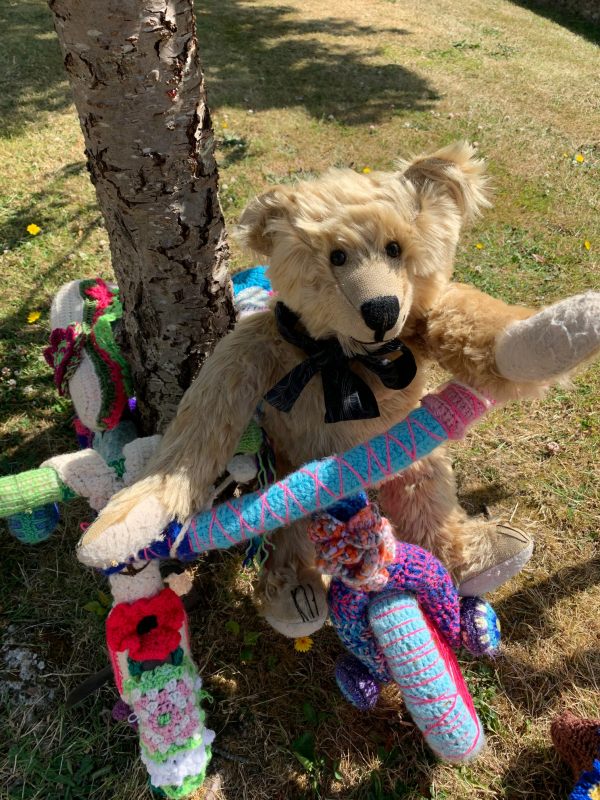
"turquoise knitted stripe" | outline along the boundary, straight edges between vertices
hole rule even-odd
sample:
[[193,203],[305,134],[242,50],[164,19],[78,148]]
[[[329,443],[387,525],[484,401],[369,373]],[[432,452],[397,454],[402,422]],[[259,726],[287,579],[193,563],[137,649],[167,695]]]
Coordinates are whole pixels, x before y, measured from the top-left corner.
[[320,509],[326,508],[344,497],[375,485],[409,466],[447,440],[448,436],[440,424],[424,407],[411,411],[408,418],[387,432],[355,447],[343,455],[311,462],[265,490],[237,498],[193,517],[187,531],[186,550],[200,553],[210,549],[228,548],[240,542],[287,525]]
[[413,594],[395,592],[381,595],[374,599],[369,608],[370,626],[384,655],[391,675],[400,688],[407,708],[432,750],[443,759],[452,762],[461,762],[469,760],[479,753],[484,743],[483,733],[451,650],[432,634]]

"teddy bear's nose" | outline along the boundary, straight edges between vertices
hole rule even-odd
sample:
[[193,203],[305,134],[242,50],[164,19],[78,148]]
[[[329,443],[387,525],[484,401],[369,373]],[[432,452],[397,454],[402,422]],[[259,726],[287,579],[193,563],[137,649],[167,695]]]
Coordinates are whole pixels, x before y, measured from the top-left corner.
[[375,338],[381,339],[384,333],[392,328],[398,319],[400,307],[397,296],[380,296],[364,302],[360,308],[362,316],[367,326],[379,335]]

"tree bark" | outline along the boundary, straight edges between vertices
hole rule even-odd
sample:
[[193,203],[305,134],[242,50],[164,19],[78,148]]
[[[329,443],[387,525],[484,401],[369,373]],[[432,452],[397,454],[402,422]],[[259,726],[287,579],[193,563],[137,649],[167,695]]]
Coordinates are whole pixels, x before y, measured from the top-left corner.
[[85,141],[87,162],[110,240],[112,262],[124,306],[125,352],[130,362],[145,433],[161,431],[175,413],[179,399],[201,365],[233,320],[231,289],[226,266],[228,256],[223,217],[218,198],[218,177],[211,120],[198,56],[192,0],[49,0]]

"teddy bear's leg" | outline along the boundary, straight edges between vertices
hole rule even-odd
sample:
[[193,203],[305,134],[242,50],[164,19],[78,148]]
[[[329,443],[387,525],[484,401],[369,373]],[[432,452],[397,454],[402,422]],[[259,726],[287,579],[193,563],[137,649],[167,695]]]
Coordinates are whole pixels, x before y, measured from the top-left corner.
[[431,552],[442,561],[459,585],[461,594],[486,594],[516,574],[530,558],[533,551],[533,540],[527,534],[507,524],[500,524],[479,518],[470,519],[457,501],[456,485],[450,457],[445,448],[441,447],[380,488],[379,499],[383,512],[393,524],[398,538],[418,545]]
[[314,566],[315,556],[314,547],[307,536],[307,520],[302,520],[286,528],[278,530],[270,538],[269,555],[261,570],[256,586],[255,599],[262,614],[272,627],[280,633],[291,638],[310,635],[323,626],[328,614],[324,579]]

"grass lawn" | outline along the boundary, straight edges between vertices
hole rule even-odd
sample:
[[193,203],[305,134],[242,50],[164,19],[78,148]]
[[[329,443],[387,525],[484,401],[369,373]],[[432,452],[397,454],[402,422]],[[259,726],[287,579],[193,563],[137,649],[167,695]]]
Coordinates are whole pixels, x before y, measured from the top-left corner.
[[[495,206],[463,239],[457,262],[457,276],[507,300],[539,305],[588,288],[600,290],[600,154],[599,29],[575,21],[534,13],[526,0],[428,0],[285,0],[205,0],[197,3],[200,44],[219,143],[223,208],[231,223],[252,195],[272,185],[319,172],[332,164],[388,170],[396,159],[464,137],[477,142],[495,181]],[[310,653],[297,653],[256,615],[251,602],[252,572],[242,571],[239,553],[214,554],[195,568],[201,604],[192,621],[195,655],[213,700],[208,717],[219,736],[205,798],[233,800],[328,798],[376,800],[561,798],[572,782],[550,746],[549,722],[564,707],[588,716],[600,714],[600,471],[599,365],[580,373],[572,390],[553,390],[545,400],[499,410],[454,448],[463,502],[475,514],[485,506],[535,532],[538,547],[527,569],[494,597],[506,640],[502,656],[493,662],[463,662],[488,733],[489,749],[476,763],[456,769],[434,762],[407,718],[399,697],[388,691],[375,712],[361,716],[342,701],[333,681],[333,665],[340,648],[331,627],[317,633]],[[43,0],[2,0],[0,14],[4,34],[0,57],[0,255],[3,287],[0,296],[0,474],[33,467],[49,455],[74,449],[69,402],[58,398],[40,352],[47,338],[50,300],[61,283],[79,277],[111,274],[107,238],[83,161],[83,144],[47,8]],[[83,677],[105,665],[102,610],[105,582],[79,566],[73,554],[85,505],[66,507],[60,530],[45,544],[29,550],[2,531],[2,576],[0,596],[0,800],[123,800],[150,797],[135,738],[128,726],[109,722],[116,691],[108,686],[74,710],[64,711],[64,697]],[[303,766],[294,754],[299,737],[312,751]],[[233,268],[248,263],[233,247]],[[26,231],[32,222],[42,230],[35,236]],[[27,322],[30,311],[42,312],[37,321]]]

